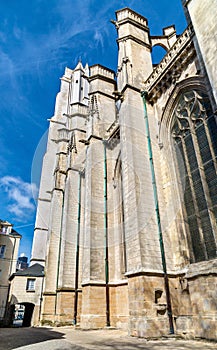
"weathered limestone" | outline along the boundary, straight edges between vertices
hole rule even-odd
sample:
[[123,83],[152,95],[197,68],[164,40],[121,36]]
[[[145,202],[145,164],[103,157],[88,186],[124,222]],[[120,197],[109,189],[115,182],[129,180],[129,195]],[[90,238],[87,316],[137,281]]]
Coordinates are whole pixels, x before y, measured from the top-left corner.
[[[174,26],[164,28],[163,35],[152,37],[149,32],[147,19],[127,8],[117,11],[115,24],[118,34],[118,56],[117,83],[113,71],[100,65],[84,66],[80,61],[73,71],[67,68],[61,82],[61,88],[56,102],[55,116],[51,119],[47,151],[44,160],[32,260],[46,260],[41,323],[76,324],[85,329],[113,326],[127,329],[132,336],[153,337],[176,333],[180,335],[216,339],[216,266],[214,220],[217,215],[215,190],[216,186],[217,127],[214,115],[214,103],[216,80],[211,70],[215,66],[216,48],[212,46],[213,53],[209,58],[207,44],[201,37],[203,26],[201,19],[196,15],[199,2],[192,0],[187,3],[194,28],[190,25],[179,37]],[[152,66],[151,51],[154,44],[163,46],[169,51],[156,67]],[[211,29],[212,36],[217,30],[214,24]],[[205,63],[207,75],[202,64],[201,57]],[[198,56],[198,44],[202,52]]]
[[36,217],[36,220],[34,234],[32,249],[31,262],[32,265],[38,262],[44,265],[46,253],[46,249],[48,237],[48,233],[49,219],[51,207],[51,193],[54,185],[54,181],[49,180],[52,179],[56,164],[54,160],[54,156],[58,151],[58,145],[55,141],[57,140],[58,130],[61,126],[65,125],[66,121],[64,115],[67,111],[67,105],[69,90],[69,84],[70,80],[71,70],[66,68],[64,76],[61,79],[61,84],[60,91],[57,96],[56,100],[55,111],[54,116],[50,120],[50,124],[48,137],[47,148],[43,161],[39,194]]
[[10,287],[8,279],[12,274],[16,272],[16,268],[19,248],[20,240],[22,236],[13,229],[13,225],[6,221],[0,220],[0,324],[5,324],[5,318],[7,309],[8,299],[8,295]]
[[119,50],[118,63],[118,88],[120,92],[128,84],[140,89],[142,81],[148,77],[152,70],[152,65],[150,51],[151,53],[151,45],[150,41],[148,23],[147,19],[128,8],[125,8],[116,12],[116,20],[115,24],[118,31],[118,46]]
[[211,0],[207,0],[206,2],[202,3],[198,0],[188,0],[185,4],[188,10],[192,24],[196,34],[196,39],[198,43],[199,47],[198,57],[204,62],[211,86],[212,92],[217,104],[217,90],[216,71],[217,67],[216,62],[216,52],[215,50],[216,44],[217,22],[216,24],[217,3]]
[[[7,325],[12,325],[13,312],[15,305],[21,304],[21,305],[25,306],[25,312],[23,322],[25,326],[39,326],[40,324],[41,313],[42,303],[42,297],[44,281],[44,267],[37,263],[32,265],[26,269],[15,272],[14,274],[10,276],[10,290],[8,300]],[[33,282],[32,289],[28,289],[28,282],[29,278]],[[28,317],[28,313],[30,313],[30,317]]]
[[86,153],[85,176],[85,207],[84,230],[84,251],[83,255],[82,296],[81,327],[87,328],[90,327],[103,327],[106,322],[106,301],[109,297],[106,297],[107,284],[106,269],[108,269],[105,252],[106,238],[108,227],[108,219],[105,212],[105,191],[107,191],[105,187],[105,179],[107,168],[107,156],[106,145],[104,142],[104,136],[108,128],[115,120],[115,103],[113,93],[115,86],[114,73],[102,66],[97,65],[90,68],[90,114],[87,126],[87,130],[88,144]]

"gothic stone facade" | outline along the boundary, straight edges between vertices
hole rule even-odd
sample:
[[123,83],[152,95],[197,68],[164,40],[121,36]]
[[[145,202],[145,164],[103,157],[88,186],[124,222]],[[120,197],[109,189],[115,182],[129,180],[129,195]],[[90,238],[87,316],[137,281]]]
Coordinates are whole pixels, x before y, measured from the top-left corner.
[[[215,72],[217,52],[215,43],[217,31],[216,20],[217,4],[211,0],[205,1],[183,1],[189,24],[181,36],[177,36],[174,26],[164,28],[163,35],[152,37],[149,32],[147,19],[128,8],[117,11],[115,24],[118,35],[118,61],[117,74],[105,67],[98,65],[83,67],[80,62],[75,69],[66,68],[57,97],[54,115],[51,119],[46,153],[44,157],[32,254],[32,263],[45,264],[45,278],[41,317],[41,323],[78,324],[84,329],[111,326],[128,329],[131,335],[142,337],[158,336],[173,333],[214,339],[217,333],[216,286],[217,262],[216,255],[217,233],[216,157],[217,153],[216,96],[217,81]],[[152,63],[151,52],[154,45],[162,45],[167,51],[165,57],[155,68]]]

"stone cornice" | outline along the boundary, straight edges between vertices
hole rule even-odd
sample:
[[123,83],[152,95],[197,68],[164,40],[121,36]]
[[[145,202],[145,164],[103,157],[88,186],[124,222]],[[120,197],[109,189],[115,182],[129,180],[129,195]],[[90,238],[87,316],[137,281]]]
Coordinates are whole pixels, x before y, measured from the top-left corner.
[[93,80],[97,79],[105,81],[109,83],[116,84],[115,77],[115,72],[112,70],[108,68],[98,64],[91,66],[90,67],[90,75],[88,79],[89,83],[90,82]]
[[94,135],[90,135],[90,136],[87,141],[90,142],[92,140],[101,140],[102,141],[103,140],[102,137],[101,137]]
[[122,90],[121,92],[122,96],[124,93],[128,88],[137,92],[140,94],[141,92],[141,90],[135,86],[128,84],[126,84]]
[[75,132],[76,131],[81,132],[86,134],[86,130],[78,128],[73,128],[68,131],[70,132]]
[[[32,259],[31,257],[30,262],[35,261],[41,262],[45,262],[45,259],[33,258]],[[47,231],[47,230],[46,229],[46,231]]]
[[181,65],[176,63],[179,62],[184,65],[194,53],[194,47],[192,42],[192,38],[194,34],[193,30],[190,25],[177,40],[172,47],[165,56],[149,77],[144,83],[143,90],[147,91],[150,96],[151,92],[153,94],[155,89],[159,90],[159,86],[164,84],[164,81],[167,81],[169,76],[172,80],[172,74],[174,75],[176,71],[175,66],[179,66]]
[[68,114],[63,114],[69,118],[75,117],[77,116],[82,117],[86,117],[86,116],[88,113],[88,106],[80,104],[76,103],[78,104],[70,104],[71,106],[71,112],[68,116]]
[[107,72],[111,74],[115,75],[115,71],[111,69],[100,64],[93,64],[95,65],[91,65],[90,68],[89,66],[90,70],[96,67],[97,68],[101,69],[102,71]]
[[112,78],[104,76],[100,74],[96,74],[91,76],[88,78],[89,83],[90,83],[94,80],[101,80],[114,85],[116,84],[116,81]]
[[51,202],[51,200],[46,198],[40,198],[40,197],[36,200],[40,201],[49,202]]
[[[57,191],[63,194],[64,196],[64,189],[58,188],[59,187],[55,187],[50,191],[53,195],[54,191]],[[65,175],[66,175],[66,172],[63,173],[64,172],[61,172]]]
[[115,96],[110,95],[102,91],[98,90],[91,92],[89,92],[89,96],[93,95],[98,94],[102,95],[113,100],[115,100]]
[[121,286],[128,285],[128,281],[126,278],[125,280],[115,281],[109,282],[109,284],[107,284],[111,287],[117,287]]
[[71,83],[71,78],[69,78],[65,76],[64,76],[60,78],[60,80],[68,83]]
[[[35,227],[34,230],[35,232],[35,230],[46,231],[47,233],[48,229],[48,228]],[[49,202],[51,202],[50,200]]]
[[194,263],[190,265],[186,274],[186,278],[188,279],[192,279],[197,278],[201,276],[213,275],[217,275],[217,259],[213,259],[215,260],[204,261],[196,263]]
[[66,172],[67,172],[67,175],[69,171],[74,171],[80,174],[82,174],[80,175],[84,177],[85,175],[85,169],[84,168],[78,169],[73,167],[69,167]]
[[[127,22],[130,22],[136,26],[138,26],[143,29],[148,27],[148,22],[147,18],[146,18],[140,14],[139,14],[128,7],[125,7],[115,12],[117,20],[117,24],[118,26]],[[122,12],[122,18],[118,19],[119,16]],[[127,16],[124,17],[123,15],[126,14],[127,12]]]
[[[82,287],[90,286],[101,287],[105,287],[106,285],[106,283],[105,282],[97,281],[91,281],[83,283],[82,282]],[[109,282],[108,285],[110,287],[116,287],[126,285],[128,284],[128,280],[126,279],[124,280],[117,281],[111,282]]]
[[126,36],[119,38],[116,40],[118,44],[123,41],[130,40],[132,40],[141,45],[146,47],[151,50],[151,46],[152,48],[151,44],[149,44],[143,41],[132,35],[126,35]]
[[147,22],[146,24],[142,24],[138,22],[137,22],[131,18],[126,18],[117,22],[117,25],[120,26],[124,24],[128,23],[135,26],[136,27],[142,30],[143,31],[149,31],[148,27],[147,26]]
[[106,285],[106,283],[105,282],[97,281],[87,281],[89,282],[85,282],[81,284],[83,288],[84,287],[90,286],[101,287],[105,287]]
[[45,296],[56,296],[56,292],[54,292],[44,291],[43,294]]
[[[125,276],[129,278],[137,276],[157,276],[162,277],[164,276],[164,272],[159,270],[154,270],[142,268],[140,270],[136,271],[129,271],[125,273]],[[175,278],[186,275],[187,269],[183,269],[183,270],[172,271],[168,271],[167,273],[168,277],[173,278]]]
[[57,293],[61,293],[59,292],[65,293],[78,291],[76,292],[82,292],[82,290],[81,289],[77,289],[77,291],[75,288],[65,287],[61,287],[57,289]]

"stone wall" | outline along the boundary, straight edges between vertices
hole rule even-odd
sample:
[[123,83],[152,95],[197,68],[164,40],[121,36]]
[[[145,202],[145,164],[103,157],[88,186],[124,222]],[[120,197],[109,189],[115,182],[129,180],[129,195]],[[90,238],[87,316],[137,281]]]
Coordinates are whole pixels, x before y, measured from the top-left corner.
[[188,281],[190,298],[191,298],[192,310],[192,325],[194,336],[202,338],[216,339],[217,329],[217,264],[217,260],[210,260],[210,261],[193,264],[190,266],[186,276]]
[[[90,68],[89,87],[89,105],[84,105],[73,85],[72,71],[67,69],[61,85],[61,91],[58,97],[55,112],[56,121],[64,124],[64,128],[49,127],[55,141],[55,147],[48,141],[49,161],[43,166],[42,179],[42,194],[49,190],[49,202],[44,209],[46,213],[49,206],[48,243],[46,261],[46,280],[43,298],[43,310],[42,321],[64,324],[73,324],[74,314],[77,242],[79,243],[78,300],[78,324],[84,329],[105,327],[107,323],[106,313],[109,300],[110,326],[127,329],[132,336],[153,337],[169,334],[170,330],[167,309],[164,273],[162,267],[162,253],[160,249],[160,232],[163,236],[175,331],[181,335],[214,338],[216,314],[215,269],[207,263],[198,274],[197,264],[190,265],[191,251],[183,211],[183,199],[179,193],[179,180],[173,155],[171,136],[171,127],[173,111],[180,93],[196,86],[207,88],[206,81],[203,77],[194,44],[194,33],[190,26],[177,40],[157,68],[153,69],[151,58],[151,45],[147,20],[130,9],[124,9],[116,12],[119,37],[118,78],[117,86],[112,71],[97,64]],[[150,136],[148,140],[144,116],[147,111],[141,97],[141,88],[147,91],[147,108]],[[81,198],[81,217],[78,213],[78,178],[82,172]],[[198,0],[190,0],[189,5],[190,14],[196,13]],[[83,64],[79,63],[75,70],[80,80],[84,78]],[[40,242],[36,240],[33,251],[36,257],[41,255]],[[207,44],[203,41],[201,51],[206,57],[209,53]],[[43,180],[48,164],[52,164],[48,178]],[[73,90],[73,103],[70,104],[69,87]],[[201,26],[201,16],[198,9],[199,22],[198,33]],[[80,241],[77,240],[80,218]],[[206,67],[209,75],[209,64],[215,65],[210,60]],[[153,160],[155,179],[150,165]],[[153,190],[153,185],[157,186],[157,196]],[[159,208],[160,218],[155,214]],[[108,275],[105,266],[108,261]],[[63,116],[68,111],[73,114]],[[216,29],[215,22],[211,29]],[[208,26],[207,18],[204,23]]]
[[39,314],[41,310],[41,300],[43,284],[43,277],[29,277],[35,279],[35,289],[30,291],[26,289],[28,276],[14,276],[16,277],[12,279],[10,288],[9,303],[10,306],[17,304],[21,304],[30,303],[34,304],[34,309],[31,321],[31,326],[38,326],[40,323],[40,314]]
[[217,5],[216,1],[211,0],[207,0],[203,2],[199,0],[191,0],[185,2],[188,9],[193,26],[195,31],[196,37],[199,47],[200,52],[198,52],[198,55],[202,54],[201,59],[203,60],[209,79],[212,89],[213,95],[217,104],[217,84],[216,73],[217,67],[216,58],[217,50],[216,46],[217,34],[217,23],[216,21]]
[[0,245],[6,246],[4,255],[0,260],[0,315],[0,322],[3,321],[5,314],[8,298],[9,286],[9,282],[8,280],[10,276],[11,275],[16,272],[16,266],[17,260],[20,241],[21,236],[12,235],[8,234],[2,234],[1,232],[0,237]]

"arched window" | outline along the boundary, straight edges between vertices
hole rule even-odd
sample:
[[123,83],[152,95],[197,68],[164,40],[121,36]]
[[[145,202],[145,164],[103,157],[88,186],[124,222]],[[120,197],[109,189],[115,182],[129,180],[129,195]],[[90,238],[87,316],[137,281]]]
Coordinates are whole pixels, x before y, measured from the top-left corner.
[[211,259],[217,256],[216,252],[217,248],[216,244],[217,230],[216,226],[217,216],[217,165],[216,161],[217,151],[217,126],[208,97],[204,92],[195,89],[190,91],[185,92],[180,96],[173,114],[172,133],[174,150],[176,155],[176,160],[183,197],[183,209],[186,225],[191,239],[192,251],[192,262],[196,262]]

